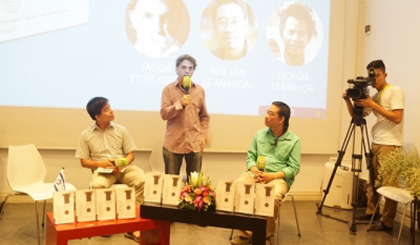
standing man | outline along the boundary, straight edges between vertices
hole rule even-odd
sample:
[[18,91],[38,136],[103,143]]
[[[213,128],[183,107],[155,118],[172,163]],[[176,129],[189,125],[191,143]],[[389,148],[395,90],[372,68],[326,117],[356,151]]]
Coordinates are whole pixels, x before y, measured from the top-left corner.
[[163,120],[167,120],[167,125],[163,149],[163,154],[165,165],[165,174],[179,174],[182,163],[182,160],[185,156],[187,175],[195,171],[200,172],[202,164],[202,156],[204,147],[208,138],[208,130],[209,118],[206,107],[205,98],[205,92],[201,86],[191,81],[191,87],[186,91],[183,85],[183,81],[185,76],[193,77],[192,76],[197,66],[195,59],[189,55],[185,54],[177,58],[176,63],[176,72],[178,76],[177,80],[167,85],[163,90],[160,114]]
[[[266,245],[274,245],[274,235],[276,228],[275,220],[278,216],[282,198],[286,195],[293,183],[295,177],[298,173],[300,169],[300,162],[301,146],[300,139],[288,129],[291,111],[288,105],[283,102],[275,101],[269,108],[265,117],[265,124],[268,128],[260,130],[255,134],[247,154],[247,172],[243,173],[237,181],[256,183],[269,183],[275,185],[275,196],[274,217],[267,217],[267,224]],[[239,235],[231,240],[231,243],[235,245],[248,244],[252,243],[252,233],[249,231],[239,231]],[[257,167],[256,163],[258,156],[263,156],[266,162],[265,171],[260,171]]]
[[[79,158],[83,167],[91,169],[93,172],[91,183],[93,189],[100,188],[108,188],[115,183],[122,183],[134,188],[136,197],[136,203],[141,204],[144,198],[144,186],[145,176],[143,170],[131,164],[134,160],[134,151],[137,147],[126,128],[113,122],[114,118],[113,111],[108,103],[108,99],[101,97],[95,97],[89,101],[86,107],[90,117],[96,122],[81,133],[76,151],[75,157]],[[129,165],[122,167],[116,167],[114,163],[115,159],[119,159],[124,157]],[[126,233],[125,236],[139,242],[139,231]],[[100,173],[97,168],[112,169],[113,173]]]
[[[403,116],[405,95],[401,88],[387,83],[386,79],[387,75],[385,65],[382,60],[376,60],[371,62],[367,66],[368,70],[373,68],[376,73],[376,82],[372,85],[378,92],[372,98],[368,95],[366,99],[358,99],[353,103],[358,106],[373,110],[374,115],[377,117],[377,121],[372,128],[372,152],[373,154],[372,161],[376,177],[378,174],[378,168],[380,168],[380,161],[389,153],[402,147],[403,143]],[[397,209],[398,203],[390,199],[386,199],[380,223],[376,226],[372,226],[371,231],[387,231],[392,230],[393,224]],[[373,197],[373,189],[371,184],[369,184],[367,190],[368,206],[365,215],[356,218],[369,220],[374,213],[375,205]],[[353,116],[354,105],[345,93],[343,97],[345,100],[350,115]],[[398,186],[397,182],[394,186]]]

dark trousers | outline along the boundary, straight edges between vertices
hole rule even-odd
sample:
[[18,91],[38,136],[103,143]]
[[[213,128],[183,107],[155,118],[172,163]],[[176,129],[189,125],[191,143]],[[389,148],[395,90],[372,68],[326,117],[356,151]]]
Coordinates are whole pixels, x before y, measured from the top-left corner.
[[202,153],[196,153],[192,152],[187,154],[179,154],[173,153],[164,148],[163,149],[163,155],[165,166],[165,174],[174,174],[179,175],[182,164],[183,157],[184,159],[185,157],[186,165],[186,173],[189,180],[190,173],[193,172],[201,172],[202,162]]

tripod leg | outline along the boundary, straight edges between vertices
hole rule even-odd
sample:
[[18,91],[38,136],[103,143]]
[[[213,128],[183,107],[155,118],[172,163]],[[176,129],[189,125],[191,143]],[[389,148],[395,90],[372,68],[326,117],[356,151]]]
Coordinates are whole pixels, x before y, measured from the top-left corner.
[[324,191],[323,189],[324,195],[324,196],[320,204],[317,203],[317,210],[316,214],[322,214],[322,209],[325,201],[330,189],[336,173],[337,172],[337,168],[340,166],[346,150],[348,146],[348,144],[355,130],[355,125],[353,121],[354,120],[352,120],[347,131],[346,135],[340,150],[338,151],[339,155],[336,162],[332,173],[328,183],[327,187]]

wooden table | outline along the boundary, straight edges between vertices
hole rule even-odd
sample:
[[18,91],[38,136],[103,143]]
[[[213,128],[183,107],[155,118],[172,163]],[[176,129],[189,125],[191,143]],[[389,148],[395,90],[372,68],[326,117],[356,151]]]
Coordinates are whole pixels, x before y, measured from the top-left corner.
[[[136,218],[132,219],[124,219],[104,221],[83,222],[79,222],[55,225],[53,219],[53,213],[51,212],[47,214],[46,229],[46,245],[67,245],[69,240],[98,236],[135,231],[142,231],[160,229],[160,242],[153,244],[169,245],[170,237],[170,222],[140,218],[139,213],[139,207],[137,205]],[[138,244],[145,244],[143,241]]]
[[[266,239],[266,229],[267,221],[266,217],[242,214],[217,211],[215,212],[200,212],[183,209],[180,209],[175,206],[169,206],[157,204],[146,203],[141,205],[140,216],[146,218],[157,220],[164,220],[174,222],[178,222],[201,225],[202,226],[212,226],[244,230],[249,230],[253,232],[252,241],[252,245],[265,245]],[[227,241],[228,237],[226,237]]]

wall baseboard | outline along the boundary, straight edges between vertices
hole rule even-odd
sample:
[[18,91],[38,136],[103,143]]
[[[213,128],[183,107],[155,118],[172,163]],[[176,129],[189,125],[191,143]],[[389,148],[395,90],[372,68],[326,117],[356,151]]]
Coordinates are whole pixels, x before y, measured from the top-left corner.
[[296,191],[292,190],[290,193],[290,195],[294,195],[293,196],[296,201],[320,201],[322,197],[321,192],[320,194],[319,190],[314,191],[310,190],[302,190]]

